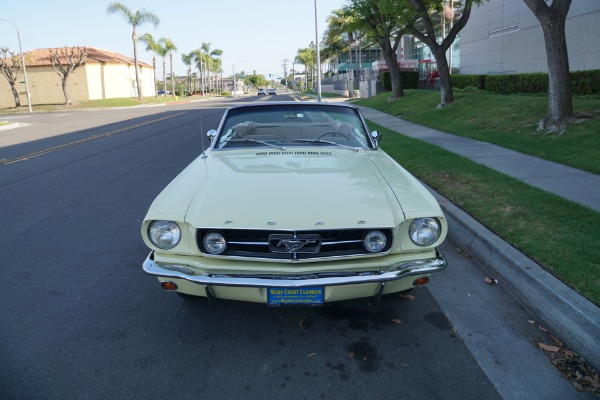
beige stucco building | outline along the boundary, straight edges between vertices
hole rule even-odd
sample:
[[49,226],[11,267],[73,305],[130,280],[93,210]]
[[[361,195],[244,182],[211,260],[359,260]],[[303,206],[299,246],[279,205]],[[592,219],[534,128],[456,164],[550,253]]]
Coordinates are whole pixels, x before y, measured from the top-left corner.
[[[87,47],[87,61],[70,74],[67,87],[71,101],[94,100],[101,99],[131,97],[137,97],[137,93],[134,60],[121,54],[95,48]],[[39,49],[26,52],[25,57],[29,88],[33,105],[51,104],[61,104],[65,102],[62,86],[62,79],[53,69],[49,54],[51,49]],[[140,83],[142,96],[155,96],[154,77],[154,69],[148,64],[138,61]],[[14,98],[10,86],[5,78],[0,75],[0,108],[15,107]],[[25,83],[18,83],[17,88],[19,92],[22,107],[27,105]],[[23,71],[21,70],[18,81],[24,82]]]

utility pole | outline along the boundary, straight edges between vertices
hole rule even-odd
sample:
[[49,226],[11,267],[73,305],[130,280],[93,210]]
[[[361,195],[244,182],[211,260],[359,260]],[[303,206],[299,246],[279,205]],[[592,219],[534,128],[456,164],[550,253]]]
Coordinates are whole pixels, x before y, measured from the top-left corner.
[[285,85],[286,89],[288,85],[287,78],[287,65],[289,61],[289,59],[284,59],[282,60],[282,64],[284,75]]
[[32,113],[31,96],[29,88],[28,78],[27,74],[25,61],[24,54],[22,49],[19,28],[11,21],[5,18],[0,18],[0,20],[6,21],[12,25],[16,29],[18,40],[19,49],[21,56],[22,65],[25,85],[26,87],[26,96],[28,105],[28,109],[29,113]]
[[321,96],[321,72],[320,55],[319,42],[318,19],[318,7],[317,0],[314,0],[315,25],[315,31],[316,53],[317,77],[317,97],[319,103],[322,99]]

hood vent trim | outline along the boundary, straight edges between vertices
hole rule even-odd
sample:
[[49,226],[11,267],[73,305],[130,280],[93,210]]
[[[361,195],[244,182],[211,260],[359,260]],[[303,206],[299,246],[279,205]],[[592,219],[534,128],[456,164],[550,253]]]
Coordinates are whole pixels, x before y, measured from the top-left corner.
[[332,156],[335,154],[331,151],[302,151],[277,151],[257,152],[256,155],[258,157],[284,156],[295,156],[293,157],[302,156],[315,157]]

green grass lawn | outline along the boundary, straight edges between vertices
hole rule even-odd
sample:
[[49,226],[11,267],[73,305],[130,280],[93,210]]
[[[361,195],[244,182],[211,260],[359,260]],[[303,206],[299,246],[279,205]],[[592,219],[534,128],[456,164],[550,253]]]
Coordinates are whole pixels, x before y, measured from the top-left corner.
[[[600,213],[545,192],[433,145],[407,137],[370,122],[370,128],[383,132],[382,148],[411,172],[509,243],[534,260],[564,282],[599,306],[600,303]],[[600,126],[595,119],[573,127],[561,135],[540,134],[535,131],[535,124],[545,113],[545,97],[501,96],[484,94],[458,93],[457,103],[440,110],[436,109],[439,93],[427,91],[409,91],[407,97],[397,102],[389,103],[386,94],[370,99],[361,99],[358,103],[425,125],[452,133],[459,129],[463,136],[497,144],[548,159],[562,159],[561,152],[568,152],[572,158],[597,156],[595,160],[569,160],[572,166],[586,165],[588,170],[600,171],[600,157],[598,153],[600,141]],[[576,103],[579,110],[587,109],[590,114],[600,110],[600,99],[577,99]],[[507,145],[511,138],[518,144]]]
[[486,93],[475,93],[455,92],[455,102],[440,110],[436,109],[439,99],[439,92],[423,90],[406,90],[406,97],[394,102],[388,102],[389,92],[367,99],[358,100],[357,104],[374,108],[392,115],[398,116],[406,120],[442,131],[490,143],[594,173],[600,174],[600,97],[573,97],[575,113],[589,116],[581,119],[581,123],[570,125],[562,135],[537,132],[537,123],[545,116],[547,105],[547,96],[501,95]]

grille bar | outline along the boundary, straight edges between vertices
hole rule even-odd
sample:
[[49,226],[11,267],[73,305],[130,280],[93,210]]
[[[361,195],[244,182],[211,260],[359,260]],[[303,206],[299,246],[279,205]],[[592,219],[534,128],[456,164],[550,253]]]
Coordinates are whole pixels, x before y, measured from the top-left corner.
[[227,242],[227,248],[220,256],[229,256],[255,258],[287,260],[302,260],[320,258],[370,254],[363,246],[362,241],[367,232],[378,230],[384,233],[387,238],[387,244],[383,251],[388,251],[392,243],[392,232],[391,228],[365,229],[316,230],[306,231],[288,231],[198,228],[197,233],[197,245],[202,253],[211,254],[204,248],[203,239],[210,232],[219,232],[224,236]]

